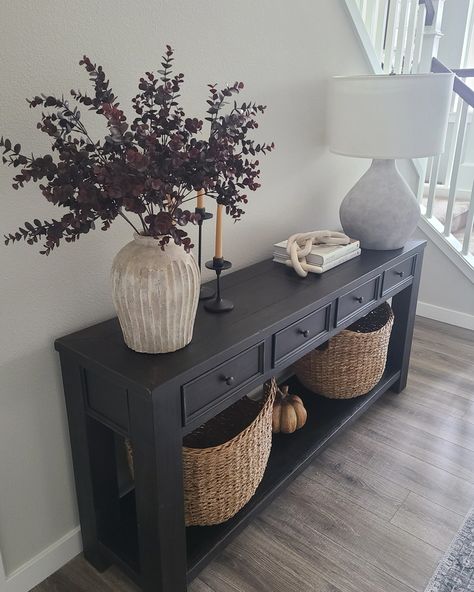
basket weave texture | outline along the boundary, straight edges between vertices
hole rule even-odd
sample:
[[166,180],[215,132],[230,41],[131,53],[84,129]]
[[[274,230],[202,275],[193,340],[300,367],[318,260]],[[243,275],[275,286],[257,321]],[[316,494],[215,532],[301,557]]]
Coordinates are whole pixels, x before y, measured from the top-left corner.
[[[251,499],[262,479],[266,468],[270,452],[272,439],[272,411],[277,388],[276,380],[272,379],[264,386],[264,400],[255,418],[246,428],[231,439],[220,445],[204,448],[192,448],[183,446],[183,465],[185,516],[186,526],[207,526],[221,523],[231,518]],[[133,476],[133,450],[129,441],[126,442],[130,469]]]
[[385,369],[390,336],[394,320],[394,315],[388,303],[383,303],[380,308],[386,313],[387,321],[380,329],[370,332],[357,332],[346,329],[328,341],[326,346],[322,348],[317,348],[296,362],[295,371],[298,378],[305,387],[328,398],[337,399],[348,399],[363,395],[370,391],[380,380]]

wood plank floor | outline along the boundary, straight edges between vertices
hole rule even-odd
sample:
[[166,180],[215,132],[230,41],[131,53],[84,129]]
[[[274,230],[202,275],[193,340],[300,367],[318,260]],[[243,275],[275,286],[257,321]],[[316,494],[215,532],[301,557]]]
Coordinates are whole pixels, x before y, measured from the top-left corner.
[[[417,319],[408,387],[401,395],[388,393],[343,434],[246,529],[190,586],[190,592],[404,592],[423,591],[440,558],[463,521],[463,517],[474,503],[474,333],[424,319]],[[100,576],[79,556],[34,589],[35,592],[136,592],[136,588],[114,567]]]

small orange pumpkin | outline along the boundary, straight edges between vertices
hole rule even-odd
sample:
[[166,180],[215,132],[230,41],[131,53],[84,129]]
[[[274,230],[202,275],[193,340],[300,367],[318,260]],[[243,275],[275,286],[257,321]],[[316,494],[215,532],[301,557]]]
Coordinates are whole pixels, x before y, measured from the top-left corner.
[[272,429],[273,433],[292,433],[304,426],[307,419],[307,413],[302,400],[298,395],[290,395],[288,386],[284,386],[278,389],[273,409],[272,424]]

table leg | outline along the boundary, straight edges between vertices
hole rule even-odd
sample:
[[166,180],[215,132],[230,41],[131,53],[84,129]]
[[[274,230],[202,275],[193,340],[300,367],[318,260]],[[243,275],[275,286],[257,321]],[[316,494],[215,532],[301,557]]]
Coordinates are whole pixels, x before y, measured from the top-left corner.
[[184,518],[184,508],[182,463],[181,407],[179,393],[161,391],[158,396],[135,396],[130,398],[131,437],[134,453],[135,490],[138,531],[140,574],[141,585],[143,592],[185,592],[187,588],[186,577],[186,538]]
[[390,368],[400,370],[400,377],[391,389],[397,393],[403,391],[406,385],[409,365],[415,318],[420,279],[422,266],[423,253],[418,253],[416,260],[413,280],[412,284],[394,296],[392,300],[392,308],[394,313],[395,319],[391,337],[388,355],[388,363]]
[[[103,571],[109,567],[110,563],[100,552],[99,543],[100,504],[96,507],[94,493],[94,478],[101,474],[101,482],[105,483],[107,488],[114,487],[114,482],[107,478],[113,473],[115,466],[115,460],[111,446],[113,436],[111,432],[109,439],[104,431],[100,435],[102,445],[98,460],[100,462],[108,452],[112,453],[105,464],[107,470],[103,473],[91,464],[90,445],[90,436],[99,436],[99,431],[92,427],[85,411],[82,369],[74,360],[65,354],[61,354],[61,365],[68,417],[71,446],[74,468],[75,481],[81,527],[84,557],[99,571]],[[95,488],[97,493],[97,482]]]

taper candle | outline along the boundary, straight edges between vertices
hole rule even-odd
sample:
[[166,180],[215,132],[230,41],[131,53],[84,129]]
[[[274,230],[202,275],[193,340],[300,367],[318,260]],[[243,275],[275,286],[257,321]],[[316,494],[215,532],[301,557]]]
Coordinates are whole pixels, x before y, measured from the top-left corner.
[[205,193],[203,189],[199,189],[197,193],[197,203],[196,207],[199,209],[203,209],[204,207],[204,197]]
[[217,259],[223,259],[222,238],[222,223],[223,207],[222,203],[217,205],[216,224],[215,247],[215,253],[214,257]]

